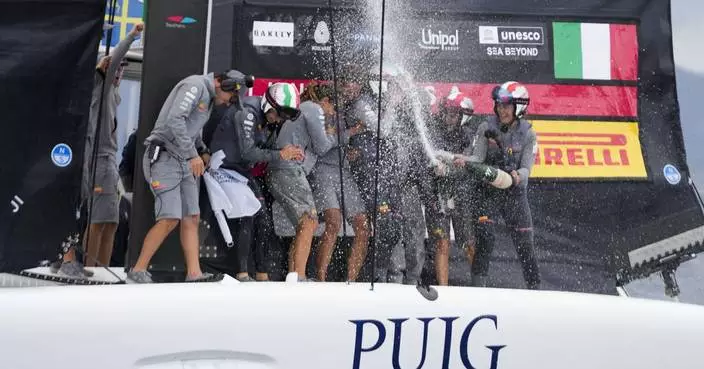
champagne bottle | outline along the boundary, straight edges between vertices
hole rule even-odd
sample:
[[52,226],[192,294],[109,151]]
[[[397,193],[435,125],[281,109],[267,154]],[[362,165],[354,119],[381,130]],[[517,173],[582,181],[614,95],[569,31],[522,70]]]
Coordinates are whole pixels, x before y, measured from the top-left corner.
[[483,164],[470,162],[466,164],[467,170],[476,178],[489,183],[493,186],[500,189],[508,189],[513,183],[513,179],[511,175],[502,170]]

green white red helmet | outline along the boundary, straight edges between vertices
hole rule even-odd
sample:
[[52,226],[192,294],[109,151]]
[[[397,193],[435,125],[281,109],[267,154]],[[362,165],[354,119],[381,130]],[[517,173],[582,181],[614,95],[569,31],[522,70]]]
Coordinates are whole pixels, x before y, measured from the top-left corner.
[[502,103],[505,104],[513,104],[515,107],[515,115],[517,119],[522,118],[526,113],[530,100],[529,94],[527,88],[518,82],[510,81],[498,86],[496,86],[492,92],[492,98],[495,104],[494,109],[496,113],[496,104]]
[[300,96],[296,87],[292,83],[279,82],[269,86],[262,100],[262,109],[265,113],[272,109],[274,109],[281,118],[288,120],[296,120],[300,115]]

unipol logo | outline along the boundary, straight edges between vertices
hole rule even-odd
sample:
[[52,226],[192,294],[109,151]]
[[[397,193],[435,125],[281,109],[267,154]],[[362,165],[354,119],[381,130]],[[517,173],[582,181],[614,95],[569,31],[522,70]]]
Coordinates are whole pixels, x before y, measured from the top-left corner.
[[[382,321],[374,319],[362,320],[351,320],[355,327],[355,343],[353,353],[353,369],[368,368],[372,362],[378,363],[380,360],[376,351],[384,347],[382,351],[388,352],[387,346],[391,346],[391,368],[396,369],[414,368],[419,369],[432,367],[446,369],[453,367],[469,369],[498,369],[500,351],[507,345],[488,345],[476,343],[482,338],[472,338],[472,331],[479,326],[481,331],[488,329],[498,329],[498,320],[496,315],[483,315],[475,318],[468,323],[459,321],[459,317],[425,317],[413,319],[405,318],[388,319]],[[484,346],[481,350],[485,352],[483,365],[478,365],[482,359],[470,357],[470,341],[473,354],[478,352],[476,346]],[[425,364],[429,351],[429,341],[433,352],[430,357],[442,357],[442,366],[435,363]],[[441,326],[442,335],[432,335],[429,327]],[[452,341],[454,331],[462,332],[458,343]],[[422,341],[420,350],[416,349],[418,341]],[[376,355],[375,361],[366,357],[370,355]],[[402,351],[405,367],[401,365]],[[408,341],[416,341],[412,344],[403,344]],[[363,360],[367,365],[361,365]]]
[[423,49],[431,50],[454,51],[459,50],[459,31],[455,30],[453,34],[445,33],[441,31],[434,31],[430,28],[423,28],[421,31],[421,41],[418,45]]

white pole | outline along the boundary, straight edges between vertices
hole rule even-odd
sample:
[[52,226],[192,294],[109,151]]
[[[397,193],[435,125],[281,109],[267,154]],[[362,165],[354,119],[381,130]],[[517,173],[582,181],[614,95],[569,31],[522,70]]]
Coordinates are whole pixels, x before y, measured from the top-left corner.
[[208,0],[208,11],[206,27],[205,51],[204,60],[204,65],[203,74],[208,74],[210,41],[211,35],[212,11],[213,0]]

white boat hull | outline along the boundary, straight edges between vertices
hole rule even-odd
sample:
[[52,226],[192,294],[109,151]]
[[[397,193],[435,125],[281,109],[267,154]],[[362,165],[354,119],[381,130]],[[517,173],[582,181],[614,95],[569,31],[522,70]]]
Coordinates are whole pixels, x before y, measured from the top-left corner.
[[704,343],[704,308],[699,306],[619,297],[556,292],[460,287],[439,287],[437,301],[424,299],[414,286],[376,284],[372,292],[369,284],[319,283],[240,283],[228,277],[217,283],[0,288],[0,300],[2,367],[15,369],[56,368],[88,369],[253,368],[374,368],[579,369],[612,368],[623,369],[700,368]]

